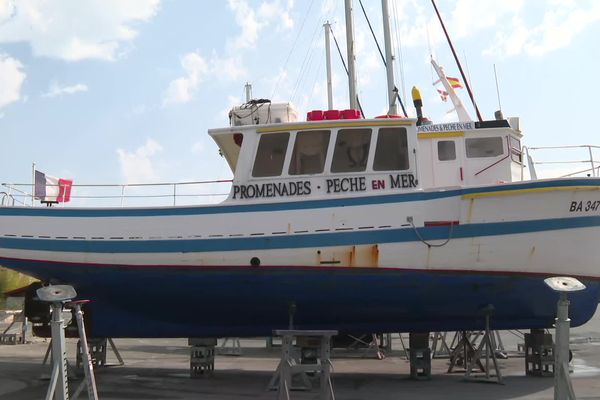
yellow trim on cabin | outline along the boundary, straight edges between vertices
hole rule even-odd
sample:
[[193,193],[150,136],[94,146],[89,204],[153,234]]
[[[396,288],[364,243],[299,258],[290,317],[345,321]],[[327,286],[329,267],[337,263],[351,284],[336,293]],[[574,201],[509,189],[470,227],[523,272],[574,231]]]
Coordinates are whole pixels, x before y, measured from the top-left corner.
[[257,129],[257,133],[262,133],[303,130],[312,129],[339,128],[348,127],[363,127],[400,126],[407,126],[414,125],[414,120],[406,120],[393,118],[395,119],[367,120],[337,120],[329,122],[288,125],[280,125],[271,127],[259,128]]
[[460,137],[464,137],[466,132],[462,131],[449,131],[447,132],[422,132],[418,133],[418,139],[430,139],[441,138]]
[[485,192],[466,194],[461,196],[462,199],[471,199],[488,197],[492,197],[514,195],[530,193],[543,192],[561,191],[570,190],[576,191],[587,190],[600,190],[600,186],[559,186],[555,187],[550,187],[534,188],[520,189],[506,190],[490,192]]

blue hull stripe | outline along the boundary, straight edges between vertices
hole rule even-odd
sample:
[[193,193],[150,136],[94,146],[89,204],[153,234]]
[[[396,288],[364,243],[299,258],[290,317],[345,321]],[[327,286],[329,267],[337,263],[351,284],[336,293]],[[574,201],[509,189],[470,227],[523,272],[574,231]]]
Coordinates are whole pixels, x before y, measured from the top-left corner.
[[235,205],[199,206],[149,208],[117,208],[95,209],[57,208],[6,207],[0,207],[0,216],[40,216],[63,217],[96,217],[100,218],[115,217],[179,216],[252,212],[264,212],[341,207],[424,201],[478,193],[499,192],[514,190],[577,186],[600,186],[600,178],[585,178],[579,179],[553,180],[479,187],[475,188],[463,188],[444,191],[440,190],[428,192],[418,191],[385,195],[317,200],[304,200],[298,201]]
[[[254,250],[318,247],[350,245],[412,242],[419,240],[412,227],[401,229],[386,229],[382,230],[290,235],[238,238],[188,239],[166,240],[78,240],[58,239],[0,238],[0,247],[12,249],[75,252],[114,253],[161,253]],[[470,224],[453,226],[451,234],[452,239],[525,233],[600,226],[600,216],[581,217],[509,222]],[[450,234],[450,227],[436,227],[418,228],[419,235],[426,240],[447,240]]]

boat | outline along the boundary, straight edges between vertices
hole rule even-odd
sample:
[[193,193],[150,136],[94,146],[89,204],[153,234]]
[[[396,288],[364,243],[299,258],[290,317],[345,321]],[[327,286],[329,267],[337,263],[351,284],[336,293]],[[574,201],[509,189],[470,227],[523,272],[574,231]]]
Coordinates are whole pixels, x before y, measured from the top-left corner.
[[[600,180],[597,176],[550,179],[528,179],[518,117],[436,124],[424,123],[423,117],[405,118],[392,111],[381,118],[364,118],[352,101],[357,96],[351,92],[349,109],[308,112],[307,121],[300,121],[291,104],[252,100],[232,110],[230,127],[208,130],[234,174],[229,195],[221,204],[165,207],[29,207],[14,205],[0,207],[0,265],[36,277],[46,283],[72,284],[81,298],[92,300],[86,307],[89,335],[97,337],[231,337],[268,336],[293,322],[296,329],[333,329],[343,332],[421,332],[483,329],[483,310],[492,308],[491,329],[549,328],[554,323],[557,295],[543,283],[546,277],[566,275],[580,279],[588,288],[570,295],[572,326],[582,325],[593,316],[600,298],[600,249],[597,239],[600,228]],[[440,73],[440,80],[452,92],[446,76]]]

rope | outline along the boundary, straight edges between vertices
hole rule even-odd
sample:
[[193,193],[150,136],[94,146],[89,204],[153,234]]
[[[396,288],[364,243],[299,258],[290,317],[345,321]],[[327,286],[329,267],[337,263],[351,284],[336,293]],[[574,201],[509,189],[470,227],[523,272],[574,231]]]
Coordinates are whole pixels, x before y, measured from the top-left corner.
[[443,243],[433,244],[425,240],[420,234],[414,223],[413,219],[412,218],[407,221],[411,224],[411,225],[417,237],[420,241],[426,245],[431,248],[432,247],[437,248],[442,247],[449,243],[452,237],[453,230],[454,224],[452,221],[450,224],[449,235],[448,237]]

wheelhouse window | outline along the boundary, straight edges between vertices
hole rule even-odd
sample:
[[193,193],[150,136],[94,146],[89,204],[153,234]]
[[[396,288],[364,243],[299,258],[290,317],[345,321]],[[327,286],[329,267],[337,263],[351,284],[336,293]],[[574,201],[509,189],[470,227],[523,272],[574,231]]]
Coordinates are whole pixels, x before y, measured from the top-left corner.
[[468,158],[495,157],[503,154],[503,141],[501,137],[489,137],[485,138],[469,138],[465,140],[466,146],[466,155]]
[[456,149],[454,141],[449,141],[441,140],[437,142],[438,154],[438,161],[450,161],[456,159]]
[[317,131],[302,131],[297,133],[289,168],[289,175],[318,174],[323,172],[327,153],[330,139],[330,131],[326,130],[321,130]]
[[257,152],[252,172],[252,177],[264,177],[277,176],[281,175],[289,140],[289,132],[280,132],[282,133],[263,134],[260,138]]
[[520,140],[514,137],[510,136],[511,158],[514,161],[518,163],[522,163],[522,155],[521,144]]
[[381,128],[378,133],[373,169],[376,171],[405,170],[409,168],[408,156],[407,133],[405,128]]
[[366,170],[371,138],[371,129],[343,129],[338,131],[331,167],[331,172],[337,173],[340,172],[360,172]]

